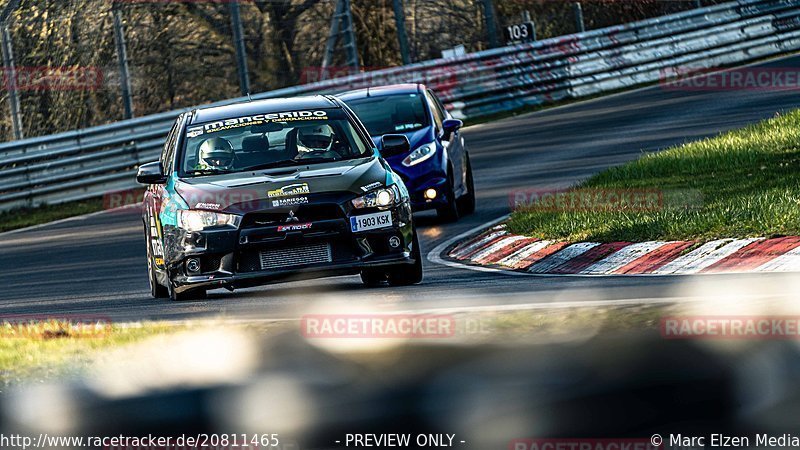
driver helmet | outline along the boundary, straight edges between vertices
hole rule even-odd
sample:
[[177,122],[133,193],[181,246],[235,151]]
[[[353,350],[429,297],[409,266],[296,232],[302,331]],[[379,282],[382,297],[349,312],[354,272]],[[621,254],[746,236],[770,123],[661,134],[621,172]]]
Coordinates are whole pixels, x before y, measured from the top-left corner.
[[199,162],[202,167],[228,170],[232,168],[234,156],[234,150],[230,142],[223,138],[211,138],[204,141],[199,150]]
[[324,124],[320,125],[313,125],[300,128],[298,132],[298,150],[300,153],[318,151],[328,151],[331,149],[333,140],[333,130],[330,125]]

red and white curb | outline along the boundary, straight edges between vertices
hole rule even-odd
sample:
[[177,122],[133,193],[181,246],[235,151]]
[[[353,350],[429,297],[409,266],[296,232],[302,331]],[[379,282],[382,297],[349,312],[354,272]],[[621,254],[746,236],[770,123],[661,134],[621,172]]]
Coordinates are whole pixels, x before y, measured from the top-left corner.
[[[683,241],[614,242],[608,243],[586,242],[571,243],[537,239],[510,234],[503,223],[492,226],[476,235],[461,235],[462,240],[447,252],[447,258],[457,264],[465,264],[484,267],[487,271],[500,269],[533,274],[610,275],[644,274],[661,275],[672,275],[714,273],[790,272],[800,271],[800,236],[769,238],[721,239],[706,242]],[[435,262],[443,262],[443,258],[437,257]]]

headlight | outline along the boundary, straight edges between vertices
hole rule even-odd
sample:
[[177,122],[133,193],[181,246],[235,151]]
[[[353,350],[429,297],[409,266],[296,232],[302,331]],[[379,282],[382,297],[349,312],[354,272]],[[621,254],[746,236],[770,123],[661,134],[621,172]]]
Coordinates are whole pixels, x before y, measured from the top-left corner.
[[209,211],[195,210],[179,210],[177,217],[178,226],[183,229],[190,232],[201,231],[206,228],[218,226],[230,225],[238,228],[241,221],[241,216],[230,214],[218,213]]
[[410,167],[420,163],[426,160],[431,158],[436,152],[436,148],[435,144],[431,143],[430,144],[426,144],[418,148],[409,154],[402,162],[403,165]]
[[394,185],[376,190],[357,198],[352,201],[353,206],[358,209],[373,207],[384,207],[392,205],[400,201],[400,194],[398,188]]

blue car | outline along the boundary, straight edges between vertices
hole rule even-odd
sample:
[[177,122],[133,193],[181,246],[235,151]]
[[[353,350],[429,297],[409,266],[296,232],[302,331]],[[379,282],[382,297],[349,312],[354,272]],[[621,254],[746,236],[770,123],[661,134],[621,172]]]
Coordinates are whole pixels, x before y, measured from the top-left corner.
[[[463,125],[462,121],[452,118],[432,91],[421,84],[399,84],[351,91],[338,95],[356,114],[366,127],[381,154],[393,169],[403,180],[409,191],[414,211],[435,209],[442,220],[453,221],[464,215],[472,213],[475,208],[475,197],[472,170],[465,142],[460,130]],[[406,136],[409,146],[384,145],[384,140],[400,138],[396,135]]]

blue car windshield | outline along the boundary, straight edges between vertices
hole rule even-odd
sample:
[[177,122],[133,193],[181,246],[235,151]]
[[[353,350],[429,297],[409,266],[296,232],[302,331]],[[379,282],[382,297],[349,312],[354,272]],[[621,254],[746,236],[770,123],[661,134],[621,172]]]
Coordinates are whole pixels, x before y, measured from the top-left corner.
[[376,136],[387,134],[412,132],[429,126],[429,121],[423,97],[417,94],[403,94],[401,95],[381,96],[369,97],[347,101],[348,106],[350,106],[361,120],[371,135]]

